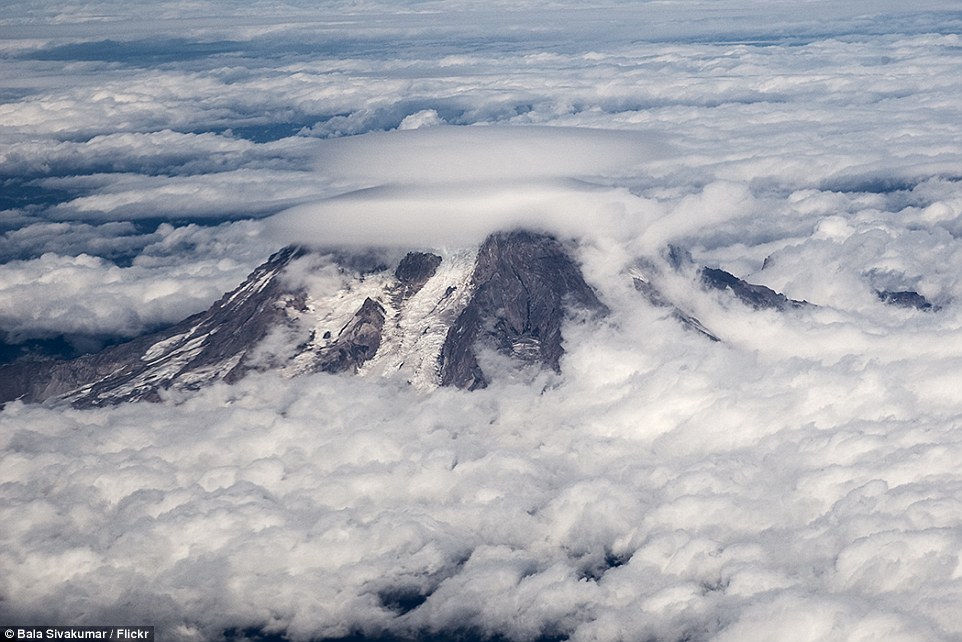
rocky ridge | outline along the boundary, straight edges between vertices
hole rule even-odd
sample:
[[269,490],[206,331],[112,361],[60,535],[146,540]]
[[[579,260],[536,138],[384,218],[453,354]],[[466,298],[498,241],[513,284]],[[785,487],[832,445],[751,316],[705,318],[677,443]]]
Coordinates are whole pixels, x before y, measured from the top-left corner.
[[[393,269],[366,255],[341,256],[295,247],[283,248],[254,270],[243,283],[202,312],[164,330],[73,359],[20,360],[0,367],[0,404],[17,399],[27,402],[68,402],[80,407],[101,406],[130,401],[161,399],[165,390],[194,390],[217,381],[233,383],[252,371],[275,370],[288,377],[317,372],[399,377],[419,388],[449,386],[472,390],[490,385],[490,374],[484,370],[485,354],[496,354],[519,367],[538,367],[560,372],[564,351],[563,328],[573,318],[589,319],[607,315],[608,309],[585,279],[565,243],[545,234],[521,230],[491,234],[479,247],[440,255],[421,251],[408,252]],[[740,278],[720,268],[695,265],[687,252],[671,246],[662,261],[639,261],[627,275],[643,298],[701,337],[717,343],[721,335],[704,324],[689,310],[675,288],[675,301],[662,290],[666,268],[705,291],[717,291],[756,310],[784,313],[815,306]],[[940,309],[914,291],[877,291],[883,303],[925,311]]]
[[167,389],[196,389],[215,381],[234,382],[253,370],[277,369],[289,377],[312,372],[379,374],[398,373],[414,384],[427,387],[440,385],[474,389],[489,383],[477,361],[476,350],[487,346],[517,361],[558,370],[563,349],[561,329],[568,310],[579,307],[593,314],[606,311],[568,253],[556,239],[545,235],[518,231],[491,235],[473,255],[465,252],[447,258],[424,252],[409,252],[392,272],[385,268],[345,276],[346,287],[319,293],[289,277],[294,263],[311,259],[313,252],[299,247],[283,248],[251,273],[245,281],[206,310],[160,332],[70,360],[23,361],[0,367],[0,402],[20,399],[29,403],[60,399],[81,407],[108,405],[127,401],[158,400]]

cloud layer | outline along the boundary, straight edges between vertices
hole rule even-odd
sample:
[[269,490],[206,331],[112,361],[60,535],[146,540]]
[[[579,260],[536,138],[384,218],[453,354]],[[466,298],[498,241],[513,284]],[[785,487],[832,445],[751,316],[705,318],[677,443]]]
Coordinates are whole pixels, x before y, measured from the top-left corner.
[[[104,227],[61,223],[31,225],[7,234],[7,249],[43,250],[39,257],[9,261],[0,266],[0,324],[4,340],[10,343],[65,335],[72,341],[82,338],[101,339],[129,338],[178,321],[204,309],[248,275],[250,263],[262,260],[263,245],[250,239],[260,229],[248,223],[208,228],[162,224],[151,234],[137,234],[135,228],[120,224]],[[120,265],[97,254],[113,257],[134,255],[128,264]]]
[[502,382],[479,394],[443,390],[424,395],[395,382],[318,376],[286,381],[265,376],[168,403],[81,412],[11,406],[2,414],[6,510],[3,568],[6,617],[27,621],[42,615],[62,621],[152,621],[177,639],[216,639],[227,627],[252,628],[303,639],[409,631],[470,629],[525,640],[556,633],[575,639],[741,639],[765,635],[780,639],[803,630],[803,639],[950,639],[959,634],[955,607],[959,601],[958,410],[950,378],[961,357],[955,353],[921,361],[886,355],[887,342],[866,340],[839,362],[764,350],[789,338],[796,320],[766,319],[775,329],[751,345],[719,346],[684,331],[651,309],[625,299],[610,326],[570,328],[564,380],[534,382],[541,396],[527,383]]
[[[488,390],[419,392],[390,378],[258,377],[157,403],[83,411],[9,404],[0,414],[0,616],[5,623],[154,624],[172,641],[283,634],[294,640],[461,631],[516,640],[950,640],[959,638],[962,414],[956,374],[962,366],[962,112],[961,17],[952,2],[817,2],[570,3],[376,2],[259,2],[244,7],[218,1],[139,3],[14,0],[0,19],[0,330],[8,340],[66,334],[131,335],[203,309],[282,243],[458,246],[506,225],[534,226],[579,240],[578,259],[612,314],[606,322],[567,327],[563,375],[504,371]],[[662,255],[670,242],[690,251],[697,265],[719,267],[817,306],[783,315],[755,311],[668,268]],[[715,344],[683,329],[634,291],[629,275],[640,263],[658,268],[659,288],[723,339]],[[885,305],[879,291],[916,290],[941,309],[927,312]]]

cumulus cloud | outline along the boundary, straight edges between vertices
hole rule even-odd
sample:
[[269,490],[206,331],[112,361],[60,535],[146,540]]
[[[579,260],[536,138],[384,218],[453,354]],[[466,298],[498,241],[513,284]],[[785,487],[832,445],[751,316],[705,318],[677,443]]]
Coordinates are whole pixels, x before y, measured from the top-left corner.
[[[162,404],[80,412],[11,405],[1,416],[9,524],[4,543],[5,617],[26,621],[37,616],[88,623],[108,616],[152,621],[176,639],[209,639],[232,627],[279,632],[301,639],[367,633],[464,629],[525,640],[556,633],[575,639],[679,639],[696,634],[722,639],[826,633],[901,635],[905,639],[948,639],[959,633],[953,604],[962,589],[956,577],[959,518],[956,497],[957,408],[912,397],[911,386],[929,387],[958,357],[942,357],[928,364],[863,363],[850,373],[805,357],[792,362],[703,341],[639,304],[624,299],[613,324],[575,331],[562,381],[538,396],[527,383],[501,383],[477,394],[445,390],[424,394],[392,381],[317,376],[287,381],[267,375]],[[863,393],[837,389],[855,376],[871,384]],[[926,408],[900,419],[892,409]],[[617,356],[618,370],[597,366]],[[625,354],[617,345],[644,345]]]
[[[8,243],[26,246],[29,241],[45,252],[35,257],[10,261],[0,265],[0,329],[6,342],[17,343],[30,339],[61,336],[110,338],[131,337],[180,320],[207,307],[244,278],[251,268],[265,258],[256,225],[248,222],[209,228],[163,224],[148,234],[132,234],[129,225],[101,226],[54,224],[29,226],[4,237]],[[86,252],[58,253],[68,242],[74,250],[87,248],[104,254],[133,248],[128,266]]]
[[156,240],[154,234],[145,234],[128,221],[119,221],[95,225],[80,223],[30,223],[9,231],[0,236],[0,255],[4,262],[17,259],[35,258],[45,253],[76,254],[85,253],[103,257],[117,258],[134,256],[145,246]]
[[[959,393],[962,207],[959,18],[952,3],[808,2],[608,3],[603,11],[562,2],[480,7],[474,2],[362,3],[257,3],[240,15],[219,0],[143,4],[15,0],[0,21],[0,178],[9,201],[0,242],[0,330],[22,337],[66,333],[135,333],[205,307],[281,243],[434,245],[470,243],[497,226],[531,225],[579,240],[577,259],[612,314],[604,321],[566,326],[563,374],[502,371],[486,391],[420,391],[392,379],[313,376],[290,380],[268,374],[151,404],[81,411],[10,404],[0,413],[0,612],[6,623],[153,623],[167,640],[283,635],[292,640],[456,632],[521,640],[957,639],[960,629]],[[692,286],[692,267],[717,266],[818,306],[779,315]],[[635,293],[628,273],[642,262],[666,296],[697,316],[722,342],[707,342]],[[936,313],[889,306],[877,297],[882,290],[914,290],[941,307]],[[668,242],[690,250],[694,264],[675,272],[662,256]],[[211,225],[210,219],[263,216],[283,209],[274,219]]]

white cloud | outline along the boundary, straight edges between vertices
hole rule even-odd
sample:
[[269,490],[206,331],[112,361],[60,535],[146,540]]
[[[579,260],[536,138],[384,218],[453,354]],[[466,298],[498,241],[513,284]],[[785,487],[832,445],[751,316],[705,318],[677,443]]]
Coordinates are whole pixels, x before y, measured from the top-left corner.
[[301,243],[323,247],[336,246],[461,247],[480,242],[493,231],[523,227],[547,231],[568,236],[584,236],[590,234],[592,226],[605,228],[636,199],[621,190],[595,189],[573,183],[554,181],[515,184],[495,183],[469,183],[462,185],[372,188],[321,202],[297,207],[271,218],[267,223],[268,233],[280,243]]
[[399,124],[398,129],[403,130],[424,128],[443,124],[443,118],[442,120],[435,109],[427,109],[405,116]]
[[383,133],[328,141],[318,148],[317,167],[320,172],[342,179],[376,184],[399,183],[404,185],[501,182],[562,178],[595,178],[635,174],[644,163],[663,158],[670,150],[663,137],[654,133],[565,128],[510,127],[440,127],[425,131]]
[[147,245],[157,240],[153,234],[141,234],[131,222],[122,221],[94,225],[79,223],[31,223],[5,233],[0,238],[0,255],[4,261],[38,256],[45,253],[76,254],[86,253],[97,256],[116,258],[134,255]]
[[[102,337],[130,337],[161,326],[174,323],[207,308],[225,292],[236,286],[256,264],[264,259],[256,225],[249,223],[237,223],[211,228],[161,226],[150,235],[121,237],[137,251],[132,264],[124,267],[90,254],[66,255],[48,251],[38,257],[7,262],[0,267],[0,326],[7,341],[18,342],[24,339],[66,335]],[[72,227],[65,224],[49,230],[44,226],[33,226],[23,229],[39,234],[41,244],[57,244],[57,240],[45,238],[52,233],[57,238]],[[95,228],[108,246],[115,231]],[[24,235],[9,234],[11,241],[21,243]],[[85,236],[91,233],[84,225],[79,232]],[[129,227],[120,226],[119,232],[130,234]]]
[[[5,562],[9,613],[43,611],[48,617],[91,619],[116,609],[149,617],[165,629],[179,622],[206,638],[229,626],[277,627],[302,636],[344,635],[351,630],[446,630],[465,625],[526,639],[554,628],[577,639],[679,638],[696,630],[723,640],[764,634],[781,639],[822,630],[942,638],[957,634],[954,612],[943,607],[960,596],[955,571],[959,521],[953,408],[932,406],[909,422],[880,413],[873,419],[843,394],[813,404],[818,387],[798,383],[799,372],[844,382],[836,367],[809,360],[776,367],[764,357],[710,344],[669,324],[648,321],[635,327],[580,329],[574,334],[563,383],[539,397],[526,384],[498,384],[478,394],[444,390],[426,395],[393,382],[321,376],[286,381],[264,375],[175,403],[78,412],[11,406],[4,413],[4,479],[19,528],[5,533],[4,550],[18,551],[26,563]],[[635,369],[618,376],[580,365],[620,336],[645,347],[632,353]],[[905,398],[905,364],[865,365],[859,376],[878,381],[871,398]],[[392,612],[402,592],[430,594],[419,608],[399,620]],[[945,357],[912,377],[922,386],[952,361]],[[145,606],[122,607],[124,593],[137,586]],[[645,314],[642,307],[625,299],[625,315]]]
[[[377,134],[327,141],[319,147],[318,172],[340,184],[364,187],[330,199],[297,207],[272,217],[267,226],[273,237],[284,241],[331,245],[461,246],[480,242],[489,232],[524,226],[584,237],[626,221],[626,210],[645,208],[643,202],[623,189],[614,189],[591,183],[600,180],[607,183],[643,170],[644,165],[664,157],[670,148],[654,134],[583,129],[516,127],[437,127],[424,131]],[[643,219],[633,223],[632,229],[640,229]]]
[[[583,241],[578,258],[613,314],[605,321],[566,328],[564,375],[506,376],[482,392],[419,392],[390,379],[256,377],[165,402],[86,411],[9,405],[0,415],[0,615],[6,622],[153,623],[171,640],[215,639],[248,627],[297,639],[474,629],[524,639],[561,634],[574,640],[699,639],[957,639],[960,629],[959,397],[962,204],[958,12],[950,2],[610,3],[602,10],[561,2],[479,7],[476,3],[256,3],[241,14],[219,2],[120,3],[15,1],[0,19],[0,171],[5,187],[46,189],[50,198],[4,213],[3,256],[24,259],[0,265],[0,308],[5,332],[135,332],[203,308],[281,242],[464,244],[499,226],[536,225]],[[720,266],[820,307],[784,315],[753,311],[717,292],[702,292],[658,257],[670,241],[690,249],[697,265]],[[725,340],[717,345],[685,331],[634,292],[625,270],[641,257],[661,268],[659,286]],[[268,222],[143,229],[130,220],[264,214],[306,201]],[[937,314],[891,308],[873,290],[912,288],[943,307]],[[197,44],[224,46],[209,56]],[[129,268],[105,260],[125,255]]]
[[75,189],[92,184],[98,186],[93,194],[78,196],[57,205],[48,212],[48,216],[70,220],[115,220],[208,218],[212,219],[261,217],[295,203],[319,196],[331,191],[320,179],[316,182],[306,181],[303,173],[238,169],[234,170],[184,177],[128,175],[92,176],[44,179],[44,184],[54,189]]

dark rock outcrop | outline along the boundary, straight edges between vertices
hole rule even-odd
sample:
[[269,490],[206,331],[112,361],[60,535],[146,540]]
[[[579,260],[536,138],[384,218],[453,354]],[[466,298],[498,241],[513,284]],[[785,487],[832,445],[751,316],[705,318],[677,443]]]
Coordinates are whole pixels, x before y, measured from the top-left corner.
[[381,343],[381,336],[385,320],[385,309],[371,298],[366,298],[361,307],[351,320],[342,328],[334,342],[320,353],[315,361],[314,370],[333,374],[347,371],[356,372],[361,365],[375,355]]
[[395,271],[395,277],[398,282],[398,294],[401,299],[406,299],[416,294],[435,273],[442,261],[441,257],[434,254],[419,252],[409,252],[401,261]]
[[936,311],[939,309],[931,303],[922,295],[915,291],[909,290],[898,291],[884,290],[876,291],[878,299],[887,304],[905,308],[912,308],[923,311]]
[[[562,245],[554,238],[524,231],[491,235],[480,248],[471,277],[466,305],[450,308],[451,296],[458,286],[450,284],[433,310],[425,313],[424,324],[440,323],[447,328],[442,345],[433,356],[408,334],[412,330],[396,322],[406,305],[437,272],[442,257],[424,252],[411,252],[402,259],[380,293],[371,293],[333,337],[315,324],[330,311],[315,308],[317,300],[282,276],[293,261],[308,252],[294,247],[284,248],[252,272],[244,282],[205,311],[164,330],[71,360],[24,360],[0,367],[0,402],[16,399],[32,402],[59,399],[84,408],[137,400],[158,400],[165,389],[195,389],[215,381],[235,382],[250,371],[277,367],[292,376],[302,372],[353,373],[377,355],[388,335],[394,348],[420,346],[415,361],[437,364],[437,384],[473,389],[489,383],[478,361],[478,349],[489,348],[520,362],[537,364],[558,371],[563,352],[561,328],[567,310],[577,308],[595,313],[606,311]],[[355,286],[388,267],[360,271],[334,257],[347,272],[356,274]]]
[[580,270],[557,240],[549,236],[525,231],[489,235],[480,248],[472,278],[474,295],[448,332],[440,354],[440,385],[471,389],[483,388],[489,383],[477,360],[478,347],[489,347],[527,363],[537,363],[557,371],[563,351],[561,329],[567,307],[576,307],[595,313],[607,311],[590,286],[585,282]]
[[634,276],[633,281],[634,288],[643,294],[652,305],[669,309],[673,318],[682,323],[684,327],[700,334],[715,342],[720,342],[719,338],[712,333],[695,317],[681,309],[672,303],[649,281],[639,276]]
[[724,270],[713,268],[705,267],[700,270],[700,277],[703,284],[710,288],[730,291],[739,299],[756,310],[769,309],[781,311],[808,306],[808,302],[794,300],[765,286],[749,283]]

